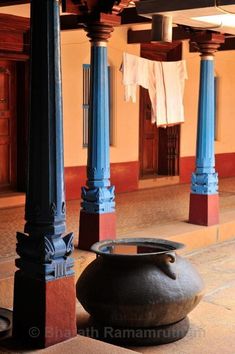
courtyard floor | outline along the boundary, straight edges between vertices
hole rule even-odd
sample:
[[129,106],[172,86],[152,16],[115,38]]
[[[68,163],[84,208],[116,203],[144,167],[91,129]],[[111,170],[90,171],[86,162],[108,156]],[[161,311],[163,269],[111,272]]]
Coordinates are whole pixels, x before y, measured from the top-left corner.
[[[154,228],[154,233],[159,230],[158,236],[161,236],[162,229],[167,234],[169,230],[177,224],[180,227],[184,227],[188,218],[190,186],[187,184],[178,184],[155,188],[144,189],[128,193],[117,194],[116,199],[117,223],[117,233],[118,237],[129,236],[140,233],[146,232],[146,236],[152,236],[148,232],[152,233]],[[24,222],[24,207],[1,209],[1,194],[0,196],[0,261],[9,259],[15,256],[16,231],[23,232]],[[223,219],[225,214],[230,215],[229,220],[235,219],[235,178],[220,179],[220,208],[221,218]],[[67,201],[67,232],[73,231],[76,244],[78,238],[79,218],[80,200]]]
[[[116,199],[117,207],[117,229],[118,237],[138,236],[155,237],[172,237],[176,240],[182,241],[182,234],[187,234],[187,241],[191,247],[187,246],[185,254],[198,269],[205,282],[205,295],[202,301],[194,311],[189,315],[191,325],[188,335],[180,341],[162,346],[129,348],[137,352],[150,354],[202,354],[235,354],[235,231],[235,178],[228,178],[220,181],[220,199],[221,225],[210,227],[200,227],[186,223],[188,217],[189,185],[177,185],[141,190],[135,192],[119,194]],[[24,210],[22,206],[16,208],[0,209],[0,307],[12,307],[12,300],[16,231],[23,231],[24,219],[23,221]],[[45,350],[42,352],[53,353],[110,354],[110,347],[99,347],[94,343],[90,343],[85,351],[79,349],[79,337],[66,344],[66,342]],[[79,201],[69,201],[67,205],[67,231],[73,231],[77,240],[79,217]],[[78,277],[84,267],[95,257],[91,252],[76,251],[74,255],[76,274]],[[86,320],[87,315],[78,304],[78,322]],[[5,353],[4,349],[0,349],[0,353]],[[202,244],[197,244],[200,238]]]

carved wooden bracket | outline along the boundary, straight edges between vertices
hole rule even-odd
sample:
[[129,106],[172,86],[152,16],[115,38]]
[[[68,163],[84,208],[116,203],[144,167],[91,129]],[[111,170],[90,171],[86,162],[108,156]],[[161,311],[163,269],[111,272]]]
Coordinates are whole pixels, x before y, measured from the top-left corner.
[[206,31],[199,31],[191,35],[190,44],[191,44],[200,52],[202,56],[211,55],[212,55],[217,51],[221,44],[223,44],[225,40],[225,36],[223,34]]
[[113,29],[112,25],[105,23],[97,22],[94,22],[84,25],[84,28],[87,33],[87,37],[89,37],[91,42],[101,42],[99,41],[106,42],[111,37],[111,33],[113,30]]
[[119,15],[124,8],[128,6],[130,0],[110,0],[106,1],[100,0],[62,0],[62,11],[72,13],[78,15],[78,22],[81,23],[95,22],[107,23],[111,25],[117,25],[121,23],[121,19]]

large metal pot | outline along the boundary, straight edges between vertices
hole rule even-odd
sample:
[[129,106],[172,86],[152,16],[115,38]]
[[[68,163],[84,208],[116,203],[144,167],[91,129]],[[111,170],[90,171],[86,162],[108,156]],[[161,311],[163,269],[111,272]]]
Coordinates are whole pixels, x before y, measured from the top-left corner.
[[[83,306],[96,322],[108,326],[127,328],[164,328],[164,326],[184,322],[184,333],[175,336],[179,339],[187,333],[188,327],[185,321],[186,316],[201,300],[203,293],[203,283],[198,273],[188,260],[176,254],[175,251],[185,245],[179,243],[160,239],[140,238],[105,241],[99,242],[93,245],[91,250],[97,254],[97,258],[85,269],[77,283],[77,297]],[[168,342],[172,340],[164,340]]]

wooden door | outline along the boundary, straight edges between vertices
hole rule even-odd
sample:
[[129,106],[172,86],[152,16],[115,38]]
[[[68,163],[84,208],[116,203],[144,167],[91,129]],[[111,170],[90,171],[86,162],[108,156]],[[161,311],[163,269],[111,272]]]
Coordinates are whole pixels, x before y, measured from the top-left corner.
[[[140,152],[140,177],[144,178],[145,177],[157,175],[158,169],[158,130],[156,124],[151,124],[151,103],[149,95],[147,90],[140,87]],[[147,43],[145,44],[141,44],[141,57],[152,60],[166,60],[166,52],[159,50],[158,46]]]
[[[179,161],[180,125],[165,128],[157,128],[156,124],[151,124],[151,103],[147,89],[140,88],[140,132],[139,136],[140,148],[139,147],[140,155],[140,177],[142,178],[150,176],[163,175],[179,175]],[[153,44],[147,43],[141,44],[141,57],[152,60],[159,61],[168,61],[181,60],[182,56],[182,44],[179,42],[175,42],[171,43],[159,44],[157,43]]]
[[0,60],[0,191],[4,191],[10,189],[14,189],[16,186],[16,116],[15,118],[16,110],[16,91],[16,64],[12,61],[8,61]]
[[165,128],[158,128],[159,136],[159,144],[158,149],[159,153],[158,166],[158,174],[163,175],[174,176],[179,175],[179,167],[180,135],[180,125],[176,125]]
[[158,132],[156,124],[151,124],[151,112],[152,114],[151,106],[151,102],[149,97],[148,90],[141,87],[140,90],[140,114],[141,118],[140,123],[140,132],[141,130],[140,139],[142,140],[140,146],[140,157],[141,155],[140,165],[141,177],[157,174],[158,158]]

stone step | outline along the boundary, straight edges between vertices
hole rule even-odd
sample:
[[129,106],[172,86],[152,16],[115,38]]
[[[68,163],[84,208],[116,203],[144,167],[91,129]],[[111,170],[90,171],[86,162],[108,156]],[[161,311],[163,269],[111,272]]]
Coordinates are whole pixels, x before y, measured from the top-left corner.
[[220,218],[220,223],[216,225],[210,226],[203,226],[191,224],[185,221],[179,221],[165,224],[161,225],[155,225],[147,227],[135,231],[125,232],[117,238],[128,237],[134,238],[143,237],[158,238],[167,239],[173,241],[181,242],[185,244],[185,248],[177,252],[184,254],[215,244],[233,239],[235,236],[235,210],[232,210],[221,213]]
[[55,345],[43,350],[34,351],[29,353],[34,353],[57,354],[62,354],[66,353],[73,354],[128,354],[133,354],[138,352],[124,348],[116,346],[90,338],[78,335],[78,336],[62,343]]
[[8,208],[21,206],[25,205],[25,194],[23,193],[13,193],[15,192],[9,193],[0,193],[0,209],[3,209]]
[[138,184],[138,188],[141,189],[154,188],[158,187],[174,185],[179,184],[180,180],[179,176],[159,176],[155,177],[147,177],[139,180]]
[[41,354],[39,353],[48,354],[64,354],[66,353],[73,354],[131,354],[137,353],[138,352],[124,348],[113,345],[83,336],[77,335],[77,336],[61,343],[52,346],[45,349],[37,350],[25,350],[17,348],[15,345],[8,341],[0,342],[0,353],[18,353],[16,354],[23,353],[34,353]]

